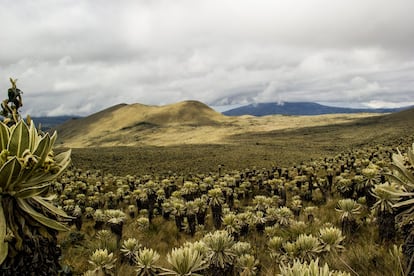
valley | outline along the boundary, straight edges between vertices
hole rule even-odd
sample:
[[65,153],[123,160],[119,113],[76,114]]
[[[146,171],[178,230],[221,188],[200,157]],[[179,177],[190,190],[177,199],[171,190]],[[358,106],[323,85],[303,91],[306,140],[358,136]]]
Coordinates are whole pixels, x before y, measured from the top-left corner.
[[[116,119],[116,113],[111,112],[111,123],[103,114],[85,119],[91,122],[87,124],[77,120],[59,128],[58,144],[60,148],[71,147],[73,152],[73,164],[82,168],[97,169],[120,175],[172,171],[186,173],[216,171],[219,164],[229,170],[255,167],[260,168],[270,168],[274,166],[288,166],[324,156],[332,156],[348,150],[366,146],[384,145],[395,145],[400,140],[409,139],[412,134],[411,130],[414,126],[412,109],[398,113],[385,115],[371,114],[345,114],[310,116],[275,116],[255,117],[251,116],[227,117],[206,108],[213,116],[204,116],[214,119],[206,122],[195,116],[180,125],[178,120],[183,118],[172,118],[167,124],[157,117],[153,118],[146,124],[138,124],[134,127],[128,128],[122,125],[123,119]],[[129,125],[135,122],[129,113]],[[71,133],[82,133],[72,137]],[[138,115],[138,120],[143,120]]]

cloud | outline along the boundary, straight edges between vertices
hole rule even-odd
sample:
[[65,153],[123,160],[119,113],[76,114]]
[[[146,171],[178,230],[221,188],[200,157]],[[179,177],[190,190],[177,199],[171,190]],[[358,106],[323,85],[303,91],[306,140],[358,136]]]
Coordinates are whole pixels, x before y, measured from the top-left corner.
[[8,91],[8,76],[19,78],[18,86],[24,91],[24,111],[33,114],[73,114],[85,115],[119,103],[165,104],[190,99],[199,100],[211,105],[238,104],[268,101],[312,101],[341,103],[347,105],[377,102],[387,102],[400,105],[412,101],[414,78],[414,32],[413,1],[396,0],[391,4],[384,0],[350,1],[329,0],[255,1],[251,0],[237,1],[224,0],[196,1],[186,0],[122,1],[98,0],[73,2],[69,0],[9,1],[0,2],[0,24],[7,27],[1,28],[0,75],[0,91]]
[[[400,103],[396,103],[387,101],[378,101],[374,100],[372,101],[371,101],[364,103],[364,105],[370,108],[396,108],[401,107]],[[409,101],[411,102],[405,102],[405,105],[408,106],[414,106],[414,101]]]

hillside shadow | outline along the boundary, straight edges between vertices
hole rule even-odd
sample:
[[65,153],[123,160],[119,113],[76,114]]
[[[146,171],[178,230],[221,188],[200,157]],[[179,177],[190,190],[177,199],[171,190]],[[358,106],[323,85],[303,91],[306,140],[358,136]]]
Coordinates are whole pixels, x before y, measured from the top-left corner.
[[258,143],[292,145],[296,144],[299,147],[304,144],[320,144],[317,146],[335,147],[339,146],[343,147],[376,144],[389,144],[390,141],[411,135],[414,127],[414,109],[408,110],[393,114],[363,118],[347,122],[328,125],[269,131],[252,132],[233,135],[227,139],[234,143],[244,144],[249,143]]

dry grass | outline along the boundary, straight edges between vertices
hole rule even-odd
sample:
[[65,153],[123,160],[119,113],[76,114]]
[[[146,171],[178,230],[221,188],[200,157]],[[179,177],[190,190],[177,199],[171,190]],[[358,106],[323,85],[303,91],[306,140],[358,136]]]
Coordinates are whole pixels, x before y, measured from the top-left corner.
[[[220,132],[225,132],[225,126],[217,132],[212,131],[205,135],[206,144],[185,144],[165,146],[136,146],[98,147],[74,148],[72,156],[74,166],[86,169],[97,169],[117,175],[132,175],[158,173],[162,174],[170,172],[177,173],[205,173],[217,171],[219,165],[223,165],[225,170],[238,170],[246,168],[270,168],[274,166],[280,166],[284,167],[298,164],[325,156],[333,156],[341,152],[363,147],[374,147],[378,145],[397,145],[403,141],[413,140],[411,131],[414,125],[413,109],[402,113],[385,116],[370,117],[346,123],[291,129],[267,131],[246,132],[232,135],[218,143],[208,143],[209,137],[216,139]],[[189,131],[181,135],[191,135]],[[261,118],[250,118],[255,121]]]
[[[75,166],[84,169],[102,169],[106,173],[118,175],[134,174],[136,175],[151,174],[161,175],[169,172],[184,176],[190,172],[203,173],[216,172],[218,164],[223,164],[226,171],[234,169],[241,171],[245,168],[269,168],[273,166],[286,166],[298,165],[302,162],[323,157],[331,157],[341,152],[384,144],[395,146],[401,141],[413,141],[414,110],[404,112],[387,116],[378,116],[355,120],[345,120],[340,124],[338,118],[333,119],[334,124],[320,125],[304,128],[288,128],[275,130],[270,128],[261,129],[260,120],[280,119],[305,121],[304,117],[299,118],[280,116],[264,118],[243,117],[244,123],[251,124],[251,132],[234,133],[218,144],[200,144],[157,146],[89,148],[74,149],[73,160]],[[387,246],[376,245],[376,228],[371,225],[361,225],[356,236],[346,238],[346,249],[340,256],[347,264],[362,275],[374,275],[380,271],[384,275],[393,275]],[[144,246],[153,248],[163,256],[173,247],[179,246],[186,241],[199,240],[202,233],[197,233],[195,238],[177,231],[173,220],[165,221],[160,217],[156,217],[150,230],[143,232],[138,230],[133,220],[125,224],[123,238],[136,237]],[[326,221],[340,227],[335,209],[337,200],[335,198],[316,211],[315,218],[320,221],[319,226]],[[271,275],[276,267],[265,250],[252,252],[260,258],[264,273]],[[68,255],[78,257],[70,258],[71,265],[77,264],[79,268],[76,272],[85,271],[87,267],[87,253],[70,251]],[[266,240],[254,232],[246,240],[256,247],[264,250]],[[346,265],[335,257],[329,256],[326,259],[332,268],[349,271]],[[128,275],[133,273],[133,268],[123,265],[119,267],[119,275]],[[83,229],[88,235],[87,239],[91,238],[94,232],[90,225],[84,224]],[[153,124],[136,125],[137,129],[147,130],[158,127]],[[211,125],[203,127],[213,129],[217,128],[224,132],[225,125],[218,126]],[[212,231],[211,217],[208,217],[206,231]],[[326,117],[312,117],[316,124],[318,118],[323,122]],[[316,233],[318,227],[309,227],[309,231]],[[175,128],[165,129],[171,136]],[[291,233],[279,233],[289,239]],[[189,127],[174,125],[177,129]],[[217,132],[211,131],[210,135],[214,136]],[[121,109],[125,106],[118,106],[115,110]],[[164,259],[159,265],[166,265]],[[237,122],[228,123],[234,126]],[[128,128],[124,131],[133,131]]]
[[324,156],[331,156],[350,149],[381,144],[392,145],[411,138],[414,122],[414,109],[394,114],[381,116],[368,114],[305,116],[274,116],[256,117],[250,116],[226,117],[198,102],[185,102],[161,107],[138,105],[118,105],[85,118],[67,122],[58,129],[60,148],[71,147],[73,151],[73,162],[76,167],[87,169],[99,169],[118,175],[174,172],[179,173],[205,173],[217,170],[218,165],[223,165],[226,170],[249,168],[270,168],[274,166],[289,166]]
[[371,114],[342,114],[311,116],[284,116],[280,115],[260,117],[246,116],[228,117],[216,112],[200,102],[188,101],[164,106],[147,106],[139,104],[125,105],[119,105],[95,114],[89,117],[68,122],[59,128],[61,146],[76,148],[95,146],[103,146],[107,147],[118,146],[167,146],[187,144],[212,144],[233,143],[231,137],[235,135],[286,130],[353,122],[360,119],[379,115]]

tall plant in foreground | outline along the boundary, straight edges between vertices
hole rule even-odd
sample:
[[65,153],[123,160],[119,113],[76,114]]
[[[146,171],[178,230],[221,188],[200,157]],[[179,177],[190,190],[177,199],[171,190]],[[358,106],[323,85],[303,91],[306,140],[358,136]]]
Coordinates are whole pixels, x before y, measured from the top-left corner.
[[172,252],[167,255],[167,260],[172,268],[170,269],[163,268],[164,272],[160,275],[175,275],[179,276],[183,275],[204,275],[196,272],[203,271],[206,267],[206,261],[201,253],[192,247],[184,247],[182,248],[176,248],[172,250]]
[[355,232],[357,227],[356,216],[360,214],[360,211],[361,207],[357,202],[352,199],[342,199],[338,201],[338,206],[335,210],[339,212],[340,214],[342,232],[349,235],[354,233]]
[[213,222],[215,229],[220,229],[222,224],[222,211],[223,213],[222,206],[223,202],[224,204],[224,199],[222,191],[220,188],[216,188],[209,190],[208,194],[210,199],[210,204],[212,212]]
[[328,265],[326,264],[323,266],[319,266],[319,259],[311,260],[309,264],[306,261],[302,262],[296,259],[292,265],[288,264],[287,265],[283,264],[280,267],[280,276],[297,276],[301,275],[324,276],[350,276],[350,274],[346,272],[338,271],[334,271],[330,270]]
[[232,275],[235,262],[236,256],[232,247],[235,243],[233,237],[225,231],[221,230],[222,231],[216,231],[212,233],[208,233],[202,240],[207,248],[207,258],[211,275]]
[[90,257],[89,262],[93,267],[93,271],[96,275],[100,276],[113,275],[113,271],[115,267],[116,257],[115,259],[113,253],[109,253],[107,249],[97,249]]
[[159,267],[155,264],[158,262],[160,255],[155,251],[152,249],[144,248],[139,250],[135,257],[136,263],[136,271],[138,276],[149,276],[158,275],[159,273]]
[[[403,252],[405,259],[406,266],[405,270],[407,275],[411,275],[414,270],[414,226],[412,223],[414,216],[414,175],[412,170],[408,169],[409,166],[414,166],[414,144],[408,150],[406,159],[398,150],[398,154],[393,154],[392,159],[393,162],[391,166],[392,170],[392,174],[388,175],[389,181],[401,186],[405,189],[405,192],[395,193],[396,196],[401,196],[402,200],[392,206],[400,210],[397,217],[401,222],[402,227],[404,231],[405,239],[403,247]],[[410,164],[406,168],[406,163]]]
[[377,200],[375,204],[373,205],[373,209],[377,218],[378,230],[379,239],[382,241],[389,242],[393,240],[396,235],[395,218],[395,210],[391,207],[401,198],[397,195],[398,191],[396,185],[387,183],[383,183],[375,186],[372,190],[372,194]]
[[38,133],[33,122],[26,123],[21,120],[15,125],[9,127],[0,122],[0,265],[0,271],[2,275],[29,275],[32,271],[39,275],[55,275],[59,269],[58,259],[60,252],[56,245],[56,237],[57,231],[68,230],[58,219],[65,219],[69,218],[64,211],[60,210],[51,203],[51,197],[45,197],[52,182],[66,169],[70,162],[70,150],[54,156],[52,148],[57,137],[56,132],[52,135]]

